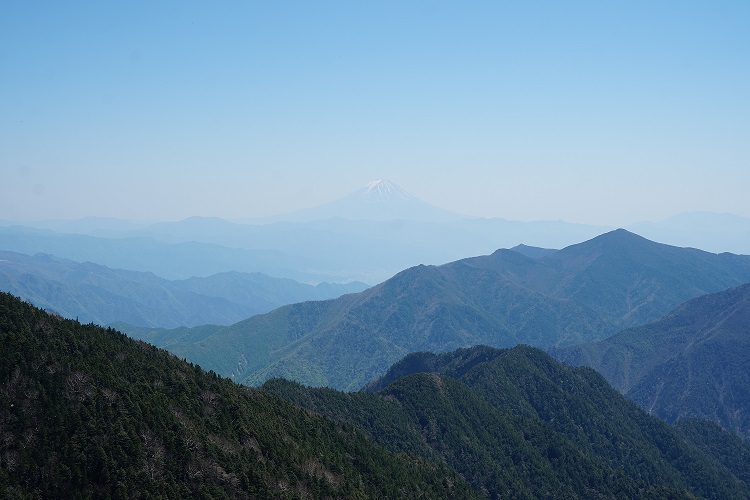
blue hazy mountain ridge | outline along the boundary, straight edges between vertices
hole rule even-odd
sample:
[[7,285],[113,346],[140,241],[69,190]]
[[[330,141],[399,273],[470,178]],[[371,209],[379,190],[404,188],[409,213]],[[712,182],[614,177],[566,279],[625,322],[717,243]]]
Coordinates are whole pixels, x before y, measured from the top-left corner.
[[[454,261],[469,255],[489,254],[498,248],[510,248],[520,244],[543,248],[561,248],[592,238],[614,228],[556,221],[515,221],[498,218],[465,217],[422,202],[388,180],[379,180],[328,204],[276,217],[239,223],[215,217],[192,217],[177,221],[150,223],[91,217],[73,221],[45,221],[34,223],[34,227],[120,240],[115,244],[80,239],[64,251],[57,247],[39,244],[32,248],[0,235],[1,248],[31,254],[41,252],[81,261],[89,260],[112,267],[149,271],[169,279],[203,276],[231,270],[257,272],[309,282],[330,281],[364,281],[371,284],[379,283],[406,268],[421,264],[436,265]],[[719,252],[750,253],[750,220],[728,214],[681,214],[663,222],[632,225],[638,233],[661,242]],[[165,260],[160,249],[153,248],[154,241],[172,244],[190,244],[192,248],[169,247],[179,258]],[[129,251],[125,258],[114,259],[125,239],[130,249],[137,247],[137,259]],[[113,252],[86,252],[88,248],[111,244]],[[241,249],[260,253],[241,255]],[[214,246],[196,248],[195,242]],[[144,245],[134,245],[137,238]]]
[[569,364],[590,366],[598,371],[617,389],[649,412],[669,422],[693,417],[713,420],[724,428],[748,438],[750,434],[750,350],[750,283],[727,290],[695,298],[681,305],[657,321],[646,325],[626,330],[596,343],[550,350],[553,356]]
[[265,226],[240,225],[218,219],[194,217],[180,222],[156,224],[155,230],[132,232],[109,238],[63,233],[22,226],[0,227],[0,249],[28,254],[47,253],[78,261],[92,261],[111,267],[148,271],[169,279],[203,276],[229,271],[256,272],[308,282],[333,282],[364,281],[377,284],[400,270],[425,260],[440,263],[450,261],[452,253],[438,247],[431,249],[406,243],[396,244],[381,239],[284,223]]
[[742,217],[734,214],[706,212],[688,212],[679,214],[659,222],[641,222],[627,227],[629,229],[648,238],[656,239],[680,246],[690,246],[714,252],[730,251],[741,254],[750,254],[750,218]]
[[[410,265],[443,263],[470,255],[489,253],[500,247],[508,247],[522,243],[543,247],[560,248],[595,236],[613,228],[555,221],[518,222],[497,218],[488,219],[464,216],[434,206],[417,199],[388,180],[382,179],[371,182],[360,189],[331,203],[263,220],[254,220],[244,224],[236,224],[217,218],[193,217],[180,221],[153,224],[130,234],[166,239],[165,241],[202,241],[243,248],[259,248],[260,244],[292,254],[302,246],[315,253],[310,256],[320,260],[332,254],[350,256],[351,252],[335,252],[346,238],[362,238],[365,244],[358,247],[359,254],[368,261],[383,252],[385,241],[392,252],[412,255]],[[409,266],[402,266],[392,272],[386,278]]]
[[[483,254],[501,246],[512,246],[521,242],[533,246],[560,248],[597,235],[614,228],[566,223],[559,221],[512,221],[499,218],[469,218],[454,214],[441,220],[435,217],[429,225],[407,210],[388,210],[388,199],[376,204],[358,203],[370,207],[369,219],[351,215],[363,212],[357,208],[357,198],[354,192],[336,204],[325,205],[338,207],[336,211],[323,212],[316,207],[298,212],[301,216],[295,221],[292,217],[278,216],[272,218],[248,220],[236,226],[217,218],[193,217],[186,219],[185,225],[194,225],[200,220],[206,231],[220,237],[243,231],[241,226],[272,226],[271,222],[296,222],[295,227],[310,227],[414,243],[423,241],[424,233],[444,231],[458,232],[462,240],[474,241],[478,238],[485,244],[495,238],[493,247],[485,248]],[[727,213],[701,212],[686,212],[658,221],[644,221],[624,226],[630,231],[650,239],[678,246],[698,248],[717,253],[728,251],[739,254],[750,254],[750,218]],[[175,227],[183,222],[158,223],[95,217],[87,217],[81,219],[26,222],[0,221],[0,226],[25,225],[41,229],[48,229],[61,233],[72,233],[103,237],[145,236],[161,238],[171,241],[186,241],[197,236],[203,241],[214,243],[199,231],[188,231]],[[223,235],[217,232],[210,224],[224,225],[227,230]],[[459,255],[478,254],[475,247],[474,251],[468,248]],[[391,219],[376,213],[378,209],[390,215]],[[242,247],[248,247],[247,241],[240,240]]]
[[[470,255],[489,253],[500,247],[511,247],[520,243],[547,248],[561,248],[592,237],[615,228],[557,221],[514,221],[498,218],[468,217],[439,208],[417,199],[395,184],[385,179],[373,181],[360,189],[331,203],[274,217],[245,221],[257,225],[279,222],[294,223],[297,230],[302,227],[382,239],[397,243],[407,243],[422,248],[425,259],[414,263],[438,264]],[[728,251],[743,254],[750,254],[750,219],[728,214],[697,212],[681,214],[661,222],[632,224],[626,228],[651,239],[674,245],[699,248],[716,252]],[[436,249],[444,250],[447,254],[432,256]],[[289,247],[280,249],[289,252]]]
[[0,226],[27,225],[39,229],[45,229],[60,233],[77,234],[105,237],[122,237],[125,233],[138,230],[151,224],[157,221],[133,221],[109,217],[88,216],[76,219],[54,219],[33,221],[33,223],[16,221],[15,222],[5,221],[0,221]]
[[324,223],[296,223],[284,222],[265,225],[239,224],[216,218],[192,217],[181,221],[155,224],[141,230],[138,234],[167,242],[182,242],[191,241],[218,244],[232,248],[257,249],[272,249],[288,255],[297,255],[318,263],[317,272],[340,276],[342,280],[359,280],[376,283],[388,278],[400,270],[425,261],[439,263],[450,261],[454,251],[444,246],[432,246],[416,239],[401,238],[396,234],[389,238],[388,233],[375,229],[377,225],[389,223],[363,222],[364,230]]
[[376,284],[406,268],[421,264],[443,264],[466,256],[490,253],[500,246],[514,246],[523,241],[540,246],[564,246],[600,234],[600,228],[552,222],[520,223],[498,219],[437,223],[407,221],[354,221],[340,218],[308,223],[277,223],[266,225],[238,224],[215,218],[193,217],[182,221],[161,223],[107,238],[87,235],[65,234],[25,227],[0,227],[0,249],[29,254],[47,253],[78,261],[90,261],[113,267],[152,272],[169,279],[203,276],[228,271],[258,272],[308,282],[331,281],[363,281]]
[[150,272],[167,279],[183,279],[195,276],[204,277],[223,272],[235,271],[244,272],[261,272],[277,277],[289,278],[304,282],[345,281],[338,276],[316,271],[327,266],[308,258],[294,256],[275,250],[254,250],[228,247],[215,244],[189,241],[177,243],[167,243],[152,238],[138,237],[103,238],[86,235],[61,233],[22,226],[0,227],[0,249],[31,255],[44,253],[79,262],[93,262],[113,268]]
[[487,254],[502,246],[511,247],[523,241],[530,245],[560,248],[601,234],[606,228],[552,221],[518,222],[499,219],[467,219],[459,221],[427,222],[402,219],[385,221],[369,220],[353,220],[340,217],[310,222],[280,222],[264,225],[235,224],[221,219],[193,217],[182,221],[156,224],[138,231],[139,235],[170,242],[198,241],[239,248],[256,249],[260,248],[273,249],[292,255],[301,255],[328,264],[326,271],[330,274],[338,272],[349,278],[377,283],[408,267],[420,264],[442,264],[471,255]]
[[[536,259],[511,250],[499,250],[490,255],[460,260],[443,266],[415,266],[370,289],[333,300],[289,305],[230,326],[203,331],[208,335],[199,341],[185,331],[191,342],[172,342],[168,349],[206,368],[244,383],[258,384],[271,377],[285,377],[311,385],[325,385],[342,389],[356,389],[378,375],[399,358],[413,351],[444,351],[480,344],[506,348],[521,343],[542,347],[575,344],[604,338],[626,328],[654,321],[685,300],[750,282],[750,256],[717,254],[656,243],[624,230],[616,230]],[[136,334],[160,346],[160,335],[175,337],[168,332],[140,332]]]
[[151,273],[112,269],[90,262],[80,263],[46,254],[30,256],[12,252],[0,251],[0,290],[11,293],[38,306],[70,318],[76,318],[85,323],[92,322],[103,325],[118,322],[147,327],[162,327],[195,326],[209,323],[227,325],[256,314],[267,312],[285,304],[310,300],[321,300],[363,290],[368,286],[363,283],[336,284],[324,283],[314,286],[287,279],[274,278],[260,273],[227,272],[203,278],[195,277],[184,280],[166,280]]
[[523,244],[520,244],[516,246],[511,248],[511,250],[531,258],[537,259],[551,254],[557,251],[556,249],[543,248],[531,246]]

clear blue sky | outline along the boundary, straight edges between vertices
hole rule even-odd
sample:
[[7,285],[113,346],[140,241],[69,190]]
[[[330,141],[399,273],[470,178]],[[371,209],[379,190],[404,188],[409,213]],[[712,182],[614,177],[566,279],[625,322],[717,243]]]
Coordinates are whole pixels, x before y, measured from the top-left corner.
[[704,210],[750,214],[750,2],[701,1],[359,2],[0,2],[0,219],[75,218],[90,215],[140,219],[178,219],[193,215],[250,218],[310,207],[348,194],[374,178],[385,177],[425,201],[466,214],[522,220],[553,219],[611,225],[662,219],[683,211]]

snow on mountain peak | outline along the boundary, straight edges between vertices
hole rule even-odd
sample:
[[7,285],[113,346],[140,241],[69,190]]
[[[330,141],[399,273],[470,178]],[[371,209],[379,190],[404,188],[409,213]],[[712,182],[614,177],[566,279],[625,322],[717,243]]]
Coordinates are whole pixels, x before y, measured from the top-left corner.
[[367,185],[363,190],[363,197],[365,201],[380,202],[384,202],[396,200],[406,200],[411,199],[411,196],[405,191],[386,179],[376,179],[367,184]]
[[417,199],[401,188],[386,179],[380,178],[372,181],[355,191],[343,197],[323,205],[289,214],[276,220],[298,221],[322,221],[334,218],[353,220],[386,221],[402,220],[421,221],[451,221],[463,219],[463,215],[453,213]]

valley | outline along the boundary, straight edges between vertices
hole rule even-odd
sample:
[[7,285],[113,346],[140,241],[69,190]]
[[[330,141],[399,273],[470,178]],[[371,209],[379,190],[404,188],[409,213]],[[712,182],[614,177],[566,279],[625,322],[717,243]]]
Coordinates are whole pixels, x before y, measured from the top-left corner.
[[333,300],[288,305],[226,327],[201,327],[201,331],[126,329],[130,333],[242,383],[256,385],[271,377],[284,377],[310,385],[356,390],[411,351],[445,351],[480,344],[506,348],[521,343],[543,348],[576,344],[603,339],[625,328],[654,321],[688,299],[750,282],[750,256],[716,254],[655,243],[621,229],[534,259],[513,250],[499,250],[487,256],[464,259],[440,266],[416,266],[370,289]]
[[206,500],[665,499],[747,500],[750,492],[750,2],[30,2],[0,3],[0,499]]
[[[262,227],[201,218],[142,226],[95,220],[38,227],[0,226],[0,290],[0,334],[4,339],[2,403],[6,439],[1,451],[3,494],[86,491],[95,497],[148,492],[170,496],[240,496],[250,491],[261,497],[413,497],[470,498],[511,496],[521,498],[597,496],[743,498],[750,495],[750,481],[743,464],[750,458],[745,346],[750,325],[750,256],[706,251],[656,242],[624,229],[603,231],[563,245],[592,228],[550,223],[514,223],[524,240],[502,221],[474,221],[422,205],[423,220],[378,219],[369,210],[384,201],[359,194],[310,213],[327,213],[359,198],[368,220],[333,219],[305,222],[303,214]],[[394,185],[375,183],[368,189],[389,202],[419,205]],[[497,229],[509,245],[474,257],[449,258],[469,249],[488,248]],[[341,278],[387,277],[375,284]],[[30,427],[32,421],[57,422],[46,427]],[[448,238],[461,241],[456,247],[439,245]],[[99,466],[81,459],[95,456]],[[534,230],[548,238],[534,240]]]

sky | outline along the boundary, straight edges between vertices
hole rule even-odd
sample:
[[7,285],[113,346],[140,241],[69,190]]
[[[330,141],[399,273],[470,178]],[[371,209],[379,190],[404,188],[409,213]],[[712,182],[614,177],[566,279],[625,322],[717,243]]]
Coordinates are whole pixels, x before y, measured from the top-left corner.
[[340,198],[378,178],[387,178],[421,200],[466,215],[523,220],[555,220],[615,226],[697,210],[750,215],[750,1],[486,1],[449,2],[431,1],[395,2],[250,2],[0,2],[0,220],[70,219],[91,216],[144,220],[176,220],[196,215],[245,220],[307,208]]

